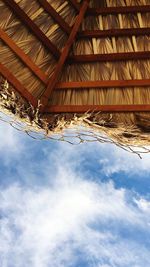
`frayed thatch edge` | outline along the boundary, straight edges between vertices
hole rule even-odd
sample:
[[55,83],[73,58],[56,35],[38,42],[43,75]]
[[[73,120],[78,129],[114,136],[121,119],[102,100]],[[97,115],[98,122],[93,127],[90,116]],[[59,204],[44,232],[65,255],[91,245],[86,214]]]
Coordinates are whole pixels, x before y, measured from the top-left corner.
[[[140,153],[146,153],[150,152],[150,149],[146,146],[150,145],[150,139],[149,135],[141,132],[138,128],[133,125],[127,125],[119,124],[115,128],[112,121],[112,114],[109,114],[109,127],[107,126],[108,122],[102,118],[100,120],[100,113],[94,113],[88,112],[84,114],[63,114],[49,115],[49,123],[46,117],[45,119],[40,112],[40,101],[36,109],[29,103],[25,102],[20,95],[13,91],[8,84],[7,80],[3,80],[0,84],[0,110],[8,119],[4,119],[2,116],[0,119],[7,122],[15,128],[26,133],[30,136],[35,139],[50,139],[62,141],[65,141],[72,144],[77,144],[85,142],[92,142],[97,141],[101,143],[105,143],[105,142],[114,144],[124,149],[137,154],[140,156]],[[74,139],[78,139],[78,142],[74,142]],[[138,150],[140,147],[140,151]]]
[[38,131],[42,129],[47,130],[48,124],[45,119],[42,119],[39,111],[40,103],[36,109],[29,103],[24,100],[20,95],[13,91],[9,84],[8,84],[7,80],[3,80],[0,84],[0,112],[1,112],[7,116],[12,116],[10,117],[14,120],[14,124],[16,122],[20,122],[22,125],[22,127],[26,125],[26,130],[31,130]]

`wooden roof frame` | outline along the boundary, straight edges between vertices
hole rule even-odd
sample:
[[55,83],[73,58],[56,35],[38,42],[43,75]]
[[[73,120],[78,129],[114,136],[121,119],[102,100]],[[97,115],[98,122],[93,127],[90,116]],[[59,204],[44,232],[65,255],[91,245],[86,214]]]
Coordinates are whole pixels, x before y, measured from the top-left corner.
[[90,0],[83,0],[83,3],[80,9],[80,11],[77,17],[76,18],[74,25],[67,41],[64,48],[63,47],[62,53],[59,59],[58,63],[54,72],[48,83],[48,85],[45,91],[40,100],[43,107],[40,109],[44,110],[48,103],[49,98],[51,94],[55,87],[61,72],[64,64],[68,56],[73,43],[78,32],[80,26],[83,20],[85,14],[87,10],[89,3]]
[[57,22],[61,29],[67,33],[68,34],[70,34],[71,30],[71,28],[68,23],[66,23],[64,19],[60,16],[52,6],[47,0],[38,0],[38,1],[43,8],[54,20],[55,21]]
[[78,38],[105,38],[116,37],[120,37],[129,36],[129,37],[134,35],[135,36],[150,35],[150,27],[144,27],[142,28],[128,28],[120,29],[102,30],[96,30],[92,31],[88,30],[82,31],[78,33]]
[[138,104],[128,105],[117,105],[113,104],[115,105],[58,105],[50,106],[46,107],[45,112],[46,113],[81,113],[100,112],[150,112],[150,105],[141,104],[137,105]]
[[149,87],[150,85],[150,79],[138,79],[132,80],[133,79],[129,80],[108,80],[92,81],[74,82],[58,82],[55,87],[56,90],[68,89],[76,89],[93,88],[101,89],[102,88],[108,88],[106,89],[113,88],[122,88],[139,87]]
[[73,63],[77,63],[75,64],[82,63],[99,62],[116,62],[120,61],[137,60],[150,59],[150,51],[146,51],[144,52],[128,52],[118,53],[102,54],[98,54],[80,55],[74,55],[69,57],[68,59],[68,63],[72,64]]
[[87,11],[86,15],[94,16],[99,15],[107,15],[112,14],[110,15],[122,14],[126,14],[131,13],[129,14],[134,14],[140,12],[138,13],[143,13],[150,12],[150,5],[138,5],[140,6],[136,5],[138,6],[129,6],[113,7],[96,8],[89,8]]
[[0,28],[0,39],[2,39],[4,43],[8,45],[8,46],[19,58],[34,74],[37,78],[41,80],[44,84],[48,84],[47,83],[48,78],[40,68],[32,61],[30,57],[25,54],[22,49],[18,47],[14,41]]
[[[68,35],[68,39],[62,51],[60,51],[19,6],[14,0],[5,0],[5,3],[22,22],[53,55],[58,62],[54,71],[54,73],[50,79],[47,76],[17,45],[1,28],[0,31],[0,38],[20,59],[46,87],[46,89],[40,99],[42,105],[41,112],[59,113],[64,112],[73,112],[78,113],[85,112],[89,110],[108,112],[123,111],[123,112],[132,111],[150,111],[150,105],[110,105],[90,106],[86,105],[82,106],[48,106],[48,101],[54,89],[59,90],[70,88],[70,89],[87,88],[121,88],[125,87],[127,88],[136,86],[141,87],[150,87],[150,79],[131,80],[121,81],[101,81],[73,82],[59,82],[58,78],[63,68],[65,62],[69,64],[76,63],[102,62],[107,61],[107,62],[150,59],[150,51],[142,52],[131,52],[121,53],[103,54],[81,55],[69,55],[74,40],[78,38],[97,38],[114,37],[131,36],[150,35],[150,28],[118,29],[108,30],[80,31],[79,29],[84,17],[88,15],[92,16],[99,15],[137,13],[143,13],[150,12],[150,5],[142,6],[113,7],[97,8],[89,8],[89,0],[83,0],[80,5],[76,0],[68,0],[78,14],[73,27],[69,26],[65,21],[48,2],[47,0],[37,0],[41,6],[54,20],[64,32]],[[6,67],[0,63],[0,72],[20,94],[32,104],[36,108],[38,102]]]
[[[132,5],[134,6],[129,6],[111,7],[93,8],[88,8],[86,13],[85,16],[105,15],[112,14],[112,15],[119,14],[125,14],[132,13],[132,14],[140,12],[141,13],[150,12],[150,5],[139,5],[136,6]],[[74,8],[78,13],[80,9],[80,4],[75,0],[68,0],[70,3]]]
[[20,93],[22,97],[29,101],[30,103],[33,107],[37,107],[38,103],[38,102],[28,91],[19,81],[4,65],[0,63],[0,73],[1,73],[3,77],[5,77],[12,86],[16,89],[18,93]]
[[60,52],[56,47],[49,39],[40,29],[29,17],[20,7],[14,0],[5,0],[5,2],[11,9],[14,13],[23,23],[23,24],[27,26],[30,31],[32,31],[34,34],[44,45],[54,56],[57,60],[60,56]]

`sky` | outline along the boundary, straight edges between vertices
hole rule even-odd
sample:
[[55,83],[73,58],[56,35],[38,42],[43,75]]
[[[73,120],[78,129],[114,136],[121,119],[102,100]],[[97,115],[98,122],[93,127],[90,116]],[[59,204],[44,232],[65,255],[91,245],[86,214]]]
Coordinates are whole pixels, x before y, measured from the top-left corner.
[[0,244],[0,267],[125,267],[150,267],[150,154],[144,154],[141,159],[136,155],[125,151],[114,145],[95,142],[85,143],[74,146],[65,142],[46,140],[35,140],[25,134],[14,129],[6,123],[0,122],[0,129]]

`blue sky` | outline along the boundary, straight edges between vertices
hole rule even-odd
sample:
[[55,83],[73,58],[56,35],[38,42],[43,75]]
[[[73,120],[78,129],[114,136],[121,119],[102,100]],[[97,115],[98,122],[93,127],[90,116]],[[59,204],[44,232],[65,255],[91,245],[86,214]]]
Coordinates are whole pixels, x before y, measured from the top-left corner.
[[121,150],[114,145],[94,143],[85,143],[77,146],[73,146],[63,142],[49,141],[35,141],[25,134],[17,131],[5,123],[0,123],[0,130],[0,245],[0,267],[7,267],[86,267],[150,267],[150,163],[150,154],[145,154],[142,159],[137,156]]

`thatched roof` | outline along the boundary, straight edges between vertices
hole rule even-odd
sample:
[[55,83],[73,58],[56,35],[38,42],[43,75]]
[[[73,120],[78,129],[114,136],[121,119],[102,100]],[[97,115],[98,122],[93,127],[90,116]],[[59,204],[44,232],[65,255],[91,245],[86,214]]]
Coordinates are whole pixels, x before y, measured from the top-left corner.
[[[0,5],[0,58],[1,92],[0,96],[2,108],[8,109],[13,113],[18,115],[20,110],[20,117],[29,117],[32,122],[38,108],[39,126],[44,129],[46,120],[46,129],[53,133],[57,129],[61,129],[73,121],[85,122],[90,127],[102,130],[109,135],[118,139],[127,144],[150,145],[150,17],[150,0],[78,0],[1,0]],[[10,86],[4,86],[6,80]]]

